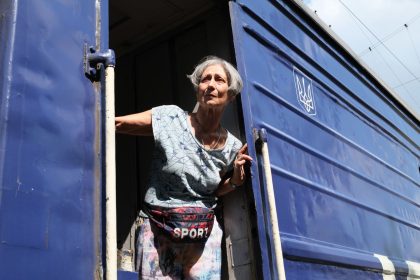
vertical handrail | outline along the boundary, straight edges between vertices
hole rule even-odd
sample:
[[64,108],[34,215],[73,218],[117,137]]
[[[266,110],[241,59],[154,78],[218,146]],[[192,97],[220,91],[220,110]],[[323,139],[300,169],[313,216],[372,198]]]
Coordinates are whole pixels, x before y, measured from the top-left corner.
[[270,215],[270,221],[273,237],[274,246],[276,263],[277,269],[277,275],[279,280],[286,280],[283,258],[283,255],[279,229],[275,197],[272,177],[270,160],[269,155],[269,151],[267,141],[267,134],[265,129],[261,129],[259,132],[259,138],[261,146],[261,152],[263,160],[263,167],[266,185],[266,189],[268,198],[269,209]]
[[115,163],[116,159],[115,154],[115,111],[114,82],[115,54],[113,50],[109,49],[104,52],[97,52],[93,46],[89,47],[86,42],[84,45],[84,56],[83,65],[85,75],[92,81],[101,81],[101,91],[104,95],[105,111],[103,116],[105,120],[105,131],[104,135],[105,141],[105,160],[104,164],[105,180],[105,269],[105,280],[117,280],[117,233],[116,210],[116,167]]
[[106,242],[105,246],[106,254],[105,253],[106,263],[105,265],[106,269],[105,274],[106,280],[117,280],[117,238],[116,205],[116,177],[115,154],[115,115],[114,80],[114,65],[108,65],[105,70],[105,166],[106,182],[105,186],[106,232]]

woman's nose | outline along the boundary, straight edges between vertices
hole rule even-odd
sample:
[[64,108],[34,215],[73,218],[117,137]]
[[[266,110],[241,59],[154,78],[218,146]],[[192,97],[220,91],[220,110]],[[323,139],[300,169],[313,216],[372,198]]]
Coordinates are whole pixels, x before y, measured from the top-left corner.
[[209,81],[208,87],[215,88],[216,82],[213,78]]

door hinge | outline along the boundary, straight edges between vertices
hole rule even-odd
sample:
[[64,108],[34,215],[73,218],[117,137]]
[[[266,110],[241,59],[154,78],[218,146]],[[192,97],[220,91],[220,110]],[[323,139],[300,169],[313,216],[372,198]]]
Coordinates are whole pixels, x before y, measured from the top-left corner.
[[115,54],[113,50],[109,49],[103,52],[96,51],[94,47],[88,46],[85,42],[84,47],[84,60],[83,58],[84,66],[84,72],[86,77],[93,81],[100,81],[100,75],[99,70],[101,67],[101,63],[105,67],[115,67]]

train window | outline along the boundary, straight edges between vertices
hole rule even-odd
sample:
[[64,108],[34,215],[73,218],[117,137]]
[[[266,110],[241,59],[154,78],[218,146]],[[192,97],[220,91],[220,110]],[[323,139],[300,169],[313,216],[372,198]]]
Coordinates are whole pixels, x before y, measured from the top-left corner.
[[[110,0],[110,47],[116,51],[117,57],[116,80],[116,115],[124,115],[142,111],[164,104],[175,104],[187,111],[192,111],[195,103],[195,96],[191,85],[186,76],[200,59],[210,53],[234,62],[234,57],[227,1],[178,1],[173,5],[166,1],[130,1],[130,6],[125,6],[121,2]],[[119,269],[135,271],[136,222],[142,203],[152,156],[153,142],[152,137],[138,137],[117,135],[116,143],[117,159],[117,226],[119,257]],[[225,238],[222,275],[224,279],[254,279],[255,269],[251,245],[253,223],[247,205],[254,205],[250,201],[249,190],[244,189],[230,194],[223,199]],[[222,124],[240,139],[245,139],[241,132],[240,101],[226,110]]]

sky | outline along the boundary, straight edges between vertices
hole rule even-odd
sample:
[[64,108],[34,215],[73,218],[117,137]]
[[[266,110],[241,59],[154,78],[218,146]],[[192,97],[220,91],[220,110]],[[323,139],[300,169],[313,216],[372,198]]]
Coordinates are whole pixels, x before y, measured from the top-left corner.
[[358,57],[368,65],[411,109],[415,111],[418,119],[420,115],[420,0],[303,0],[303,2],[349,46]]

